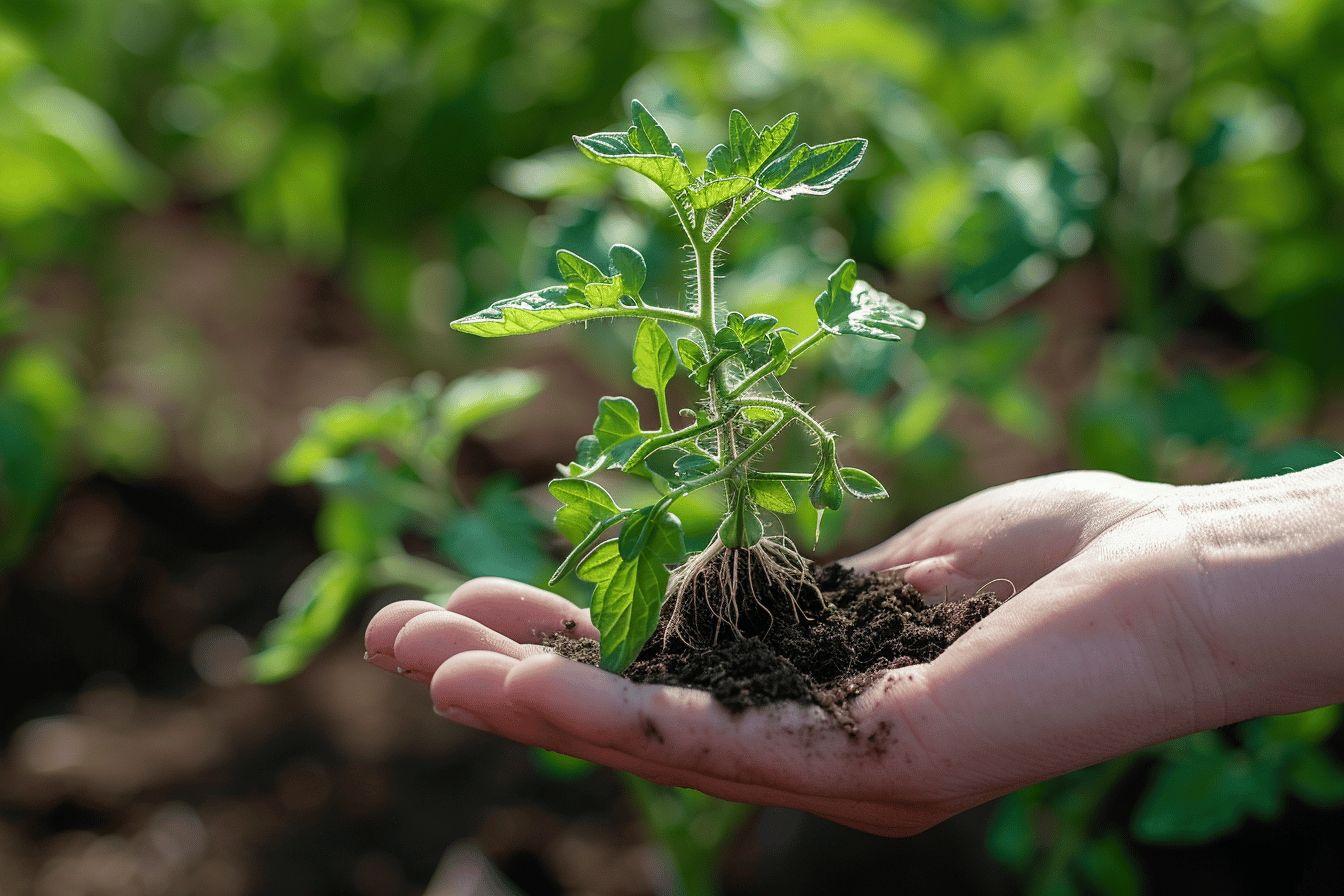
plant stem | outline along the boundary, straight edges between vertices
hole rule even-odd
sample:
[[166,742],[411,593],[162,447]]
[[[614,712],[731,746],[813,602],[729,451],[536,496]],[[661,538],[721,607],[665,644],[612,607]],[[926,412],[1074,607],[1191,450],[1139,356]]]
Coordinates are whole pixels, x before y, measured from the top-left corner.
[[700,423],[648,439],[635,451],[623,466],[622,470],[631,468],[660,448],[691,439],[722,426],[730,420],[732,415],[728,415]]
[[828,441],[832,439],[832,435],[804,410],[792,402],[779,399],[753,397],[738,400],[737,404],[741,407],[760,407],[775,410],[798,420],[806,426],[822,441]]
[[[775,362],[767,362],[750,373],[723,397],[728,400],[733,400],[757,382],[772,373],[776,367]],[[794,346],[788,353],[790,363],[830,334],[825,330],[819,328]]]
[[655,390],[656,397],[660,422],[660,432],[664,434],[672,432],[672,427],[669,414],[665,388]]
[[676,499],[710,485],[729,479],[753,456],[763,450],[784,427],[796,417],[785,416],[766,429],[757,438],[730,461],[718,470],[690,482],[685,483],[668,492],[661,500],[669,504]]
[[762,480],[789,481],[807,481],[811,479],[814,474],[807,472],[777,471],[758,471],[751,474],[752,478]]

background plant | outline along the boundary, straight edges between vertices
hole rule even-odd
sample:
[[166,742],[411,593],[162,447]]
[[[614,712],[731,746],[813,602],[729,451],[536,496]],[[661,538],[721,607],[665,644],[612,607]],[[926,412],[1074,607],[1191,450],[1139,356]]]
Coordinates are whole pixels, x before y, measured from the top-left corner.
[[[446,385],[436,373],[421,374],[407,385],[390,384],[366,399],[344,401],[313,413],[303,434],[276,466],[277,479],[287,485],[316,484],[324,495],[316,526],[321,553],[296,579],[281,601],[280,614],[264,631],[250,667],[255,680],[274,684],[301,672],[321,649],[335,638],[353,607],[368,595],[389,590],[409,591],[440,604],[470,576],[498,575],[529,582],[543,577],[548,558],[542,542],[542,527],[508,475],[484,482],[474,501],[467,502],[455,477],[457,454],[464,437],[493,418],[520,409],[538,395],[543,383],[535,373],[521,369],[472,373]],[[719,855],[750,812],[750,807],[718,800],[687,789],[661,787],[624,774],[621,778],[654,841],[658,844],[683,896],[710,896],[717,892]],[[594,768],[585,761],[537,750],[537,764],[544,773],[565,779],[587,774]],[[407,548],[417,544],[430,546],[430,555]],[[587,603],[587,594],[574,594],[577,603]]]

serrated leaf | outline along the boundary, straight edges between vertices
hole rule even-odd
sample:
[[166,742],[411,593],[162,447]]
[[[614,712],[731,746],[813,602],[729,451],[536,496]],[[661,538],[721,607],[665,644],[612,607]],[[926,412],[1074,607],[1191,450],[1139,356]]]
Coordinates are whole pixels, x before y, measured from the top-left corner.
[[763,509],[777,513],[786,514],[793,514],[796,510],[796,502],[785,484],[780,480],[762,479],[753,477],[748,480],[752,500]]
[[876,500],[888,497],[888,492],[878,479],[860,468],[844,467],[839,470],[840,479],[846,491],[858,498],[866,500]]
[[565,249],[557,250],[556,257],[557,267],[563,280],[570,286],[580,290],[590,283],[601,282],[608,280],[606,273],[594,264],[575,253]]
[[499,301],[482,310],[452,322],[451,327],[457,331],[489,338],[540,333],[563,325],[613,316],[614,308],[594,307],[574,299],[580,294],[565,286],[554,286]]
[[758,138],[757,133],[743,112],[734,108],[729,114],[729,138],[728,147],[735,163],[748,158]]
[[673,155],[674,146],[665,131],[643,104],[636,99],[632,101],[631,107],[632,125],[629,134],[631,144],[641,151],[653,154],[666,155]]
[[820,326],[828,332],[839,335],[849,334],[886,341],[900,341],[902,329],[921,329],[925,322],[924,312],[912,309],[857,278],[857,267],[852,259],[847,259],[828,278],[827,288],[818,295],[814,303]]
[[573,479],[555,479],[547,486],[551,494],[561,505],[555,513],[555,528],[572,543],[577,544],[589,535],[594,526],[618,513],[620,509],[605,489],[592,481]]
[[637,330],[633,353],[634,368],[631,377],[637,385],[661,393],[677,372],[677,358],[669,338],[656,320],[644,319]]
[[797,129],[798,115],[790,112],[774,124],[761,131],[743,161],[745,163],[742,173],[753,175],[787,148],[792,141]]
[[647,279],[647,266],[642,254],[632,247],[624,244],[615,244],[609,251],[609,260],[615,273],[619,275],[623,287],[627,294],[638,295],[642,289]]
[[632,116],[636,122],[627,132],[602,132],[573,138],[577,147],[584,155],[601,163],[621,166],[637,172],[653,181],[671,194],[679,193],[691,183],[692,176],[679,147],[671,143],[663,129],[641,104],[636,101],[632,104]]
[[802,144],[765,166],[757,176],[758,186],[778,199],[787,200],[799,195],[826,195],[860,163],[867,146],[867,141],[860,138],[850,138],[815,146]]
[[715,177],[694,183],[687,188],[687,194],[694,208],[704,210],[736,198],[754,189],[756,184],[752,178],[739,175],[731,175],[724,177]]

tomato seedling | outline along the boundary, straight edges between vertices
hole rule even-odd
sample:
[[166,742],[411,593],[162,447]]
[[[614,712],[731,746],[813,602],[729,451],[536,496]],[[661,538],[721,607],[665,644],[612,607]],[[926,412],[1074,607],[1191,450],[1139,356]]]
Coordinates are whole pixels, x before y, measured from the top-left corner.
[[[796,113],[758,131],[737,109],[730,114],[727,142],[710,149],[704,170],[694,174],[685,154],[641,103],[634,101],[629,130],[574,137],[578,150],[596,162],[630,169],[654,182],[666,195],[689,244],[688,294],[679,307],[651,303],[642,294],[648,271],[642,253],[628,245],[613,245],[603,266],[562,248],[555,255],[562,283],[503,300],[452,324],[457,331],[487,337],[533,334],[571,323],[624,318],[641,319],[634,343],[632,380],[652,392],[658,408],[657,426],[647,429],[634,402],[625,397],[603,397],[590,435],[585,435],[549,490],[560,503],[554,523],[575,546],[551,578],[552,585],[572,573],[594,585],[591,615],[601,634],[601,665],[617,673],[630,664],[656,628],[665,599],[671,597],[670,634],[693,603],[702,603],[726,629],[733,629],[739,601],[750,599],[756,582],[793,590],[811,587],[809,565],[785,536],[767,533],[763,513],[789,513],[796,507],[790,484],[806,485],[808,498],[820,514],[840,507],[847,494],[860,499],[883,499],[887,492],[873,475],[838,462],[836,436],[785,391],[778,380],[802,354],[838,334],[898,342],[902,332],[923,327],[924,315],[859,279],[853,259],[840,263],[816,298],[817,328],[802,338],[771,315],[726,310],[716,298],[716,264],[729,233],[761,203],[827,194],[860,163],[867,145],[863,138],[849,138],[816,145],[795,143]],[[705,550],[689,559],[681,524],[670,508],[678,498],[711,486],[722,490],[725,510],[715,538]],[[769,470],[761,463],[773,441],[790,425],[803,428],[815,445],[816,463],[812,470]],[[611,468],[653,481],[661,496],[646,506],[623,508],[592,477]],[[681,371],[701,399],[678,413],[690,422],[674,428],[666,388]],[[675,344],[665,327],[679,330]]]

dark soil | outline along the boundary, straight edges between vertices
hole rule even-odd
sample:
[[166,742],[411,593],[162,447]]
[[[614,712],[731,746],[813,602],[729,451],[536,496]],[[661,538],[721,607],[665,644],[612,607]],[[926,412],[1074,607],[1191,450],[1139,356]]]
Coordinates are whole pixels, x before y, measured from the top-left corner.
[[[895,572],[861,574],[836,564],[813,568],[818,591],[806,590],[797,597],[799,612],[795,621],[792,596],[775,590],[758,596],[760,601],[744,601],[737,623],[742,636],[727,631],[704,606],[691,605],[686,613],[684,631],[667,635],[669,601],[657,631],[625,674],[630,680],[693,687],[709,691],[731,711],[783,701],[810,702],[843,716],[843,704],[886,670],[929,662],[1002,603],[992,595],[981,595],[928,607],[919,593]],[[571,658],[595,664],[598,650],[595,641],[558,636],[549,645]]]

